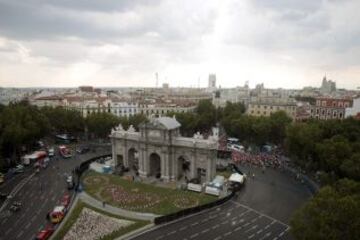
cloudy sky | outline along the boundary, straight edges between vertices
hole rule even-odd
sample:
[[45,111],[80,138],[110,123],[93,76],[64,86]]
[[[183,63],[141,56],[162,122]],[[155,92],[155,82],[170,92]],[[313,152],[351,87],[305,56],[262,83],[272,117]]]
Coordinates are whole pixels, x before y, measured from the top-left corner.
[[159,73],[159,86],[166,81],[172,86],[207,86],[208,73],[217,73],[217,83],[223,87],[242,86],[247,80],[252,86],[262,82],[268,87],[299,88],[310,85],[318,87],[324,74],[337,82],[338,87],[353,89],[360,86],[360,0],[218,0],[103,0],[0,0],[0,86],[9,87],[49,86],[54,87],[87,85],[102,86],[156,86],[155,73]]

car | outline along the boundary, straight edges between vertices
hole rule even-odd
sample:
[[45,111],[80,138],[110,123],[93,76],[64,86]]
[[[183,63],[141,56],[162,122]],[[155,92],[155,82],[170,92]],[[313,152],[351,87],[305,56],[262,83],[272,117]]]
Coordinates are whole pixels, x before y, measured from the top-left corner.
[[53,226],[49,225],[46,226],[46,227],[38,232],[35,238],[35,240],[44,240],[49,239],[52,234],[53,234],[54,230]]
[[22,204],[19,202],[15,202],[17,201],[13,202],[13,203],[10,207],[10,211],[16,212],[20,210]]
[[66,180],[67,184],[67,187],[69,190],[74,188],[75,184],[72,176],[70,175],[69,175]]
[[90,148],[87,146],[83,146],[79,147],[76,151],[77,153],[82,154],[86,153],[90,151]]
[[51,223],[55,224],[60,223],[63,219],[65,215],[66,211],[65,207],[63,206],[56,206],[53,211],[49,213],[49,218],[51,222]]
[[20,164],[18,165],[14,168],[14,173],[23,173],[24,171],[24,166]]
[[48,155],[49,157],[53,157],[55,155],[55,151],[53,147],[52,147],[48,149]]

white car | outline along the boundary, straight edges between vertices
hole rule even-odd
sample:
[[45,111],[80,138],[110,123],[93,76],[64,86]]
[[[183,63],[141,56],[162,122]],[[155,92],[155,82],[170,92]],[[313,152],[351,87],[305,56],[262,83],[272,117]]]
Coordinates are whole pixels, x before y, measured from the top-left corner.
[[55,152],[54,148],[49,148],[48,151],[48,156],[51,157],[55,155]]
[[240,152],[244,152],[244,147],[241,145],[233,144],[227,147],[231,150],[239,151]]

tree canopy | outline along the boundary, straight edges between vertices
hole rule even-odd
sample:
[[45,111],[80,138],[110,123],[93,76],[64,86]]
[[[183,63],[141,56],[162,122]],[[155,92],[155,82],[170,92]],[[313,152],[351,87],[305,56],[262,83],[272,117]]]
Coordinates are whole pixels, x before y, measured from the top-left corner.
[[360,183],[348,179],[344,179],[331,186],[324,187],[311,199],[301,208],[296,211],[291,220],[291,231],[296,239],[301,240],[321,240],[325,239],[330,240],[336,240],[340,239],[347,240],[357,239],[356,236],[360,236]]

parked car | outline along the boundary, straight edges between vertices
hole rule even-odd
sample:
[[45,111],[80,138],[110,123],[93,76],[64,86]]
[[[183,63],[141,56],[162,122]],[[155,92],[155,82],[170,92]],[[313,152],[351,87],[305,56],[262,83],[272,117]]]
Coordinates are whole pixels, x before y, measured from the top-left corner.
[[20,202],[15,202],[17,201],[13,202],[13,203],[10,207],[10,211],[16,212],[19,211],[22,205]]
[[45,228],[38,232],[35,238],[35,240],[44,240],[49,239],[52,234],[53,234],[54,230],[53,226],[49,225],[48,224]]
[[63,219],[65,215],[66,211],[64,206],[56,206],[53,211],[49,213],[49,218],[51,222],[51,223],[55,224],[60,223]]

